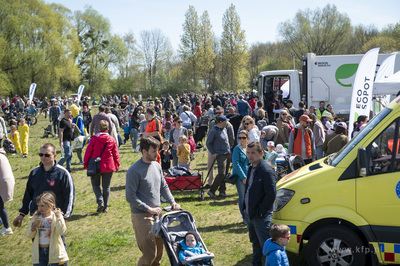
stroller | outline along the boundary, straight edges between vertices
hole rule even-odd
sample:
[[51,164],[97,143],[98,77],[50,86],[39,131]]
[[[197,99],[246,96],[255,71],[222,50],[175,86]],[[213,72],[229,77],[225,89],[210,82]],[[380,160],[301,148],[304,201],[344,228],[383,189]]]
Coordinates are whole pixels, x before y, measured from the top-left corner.
[[300,155],[292,154],[290,154],[280,158],[278,157],[276,161],[277,165],[276,171],[277,181],[278,181],[283,177],[292,172],[304,166],[305,162],[304,161]]
[[[194,219],[190,212],[183,210],[177,211],[168,212],[161,217],[153,226],[152,231],[155,235],[162,238],[167,253],[170,261],[170,264],[174,266],[190,264],[201,265],[214,265],[211,258],[214,258],[214,254],[211,253],[210,255],[204,254],[191,256],[190,258],[186,259],[181,263],[179,260],[179,253],[182,249],[180,242],[184,237],[188,231],[194,231],[197,235],[198,242],[201,243],[202,247],[207,251],[206,246],[197,230]],[[171,210],[170,206],[162,208],[165,212]],[[204,262],[203,259],[211,259],[207,262]]]
[[47,125],[49,126],[42,128],[44,129],[44,133],[42,137],[43,138],[48,138],[50,134],[53,138],[54,136],[52,132],[52,125]]

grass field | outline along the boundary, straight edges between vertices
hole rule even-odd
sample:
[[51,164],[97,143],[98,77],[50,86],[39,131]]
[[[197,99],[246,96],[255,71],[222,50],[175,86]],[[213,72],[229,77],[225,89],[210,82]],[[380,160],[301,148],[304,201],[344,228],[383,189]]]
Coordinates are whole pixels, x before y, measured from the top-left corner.
[[[75,152],[72,161],[72,174],[76,189],[76,199],[73,213],[67,224],[66,240],[71,264],[76,265],[135,265],[141,254],[136,244],[134,233],[131,222],[129,205],[125,199],[125,177],[127,169],[140,158],[140,154],[134,153],[130,145],[121,145],[120,153],[121,159],[121,166],[118,172],[114,173],[112,178],[109,213],[96,214],[97,205],[90,181],[82,166],[77,164],[78,160]],[[216,257],[214,261],[216,265],[251,265],[251,244],[248,239],[247,229],[242,222],[238,208],[236,188],[232,185],[227,184],[227,191],[228,197],[224,199],[211,200],[207,195],[204,201],[200,200],[198,190],[173,192],[175,199],[185,209],[191,212],[194,217],[198,229],[209,250],[213,252]],[[29,151],[29,158],[22,158],[22,155],[8,156],[15,178],[14,200],[5,204],[9,216],[10,224],[18,214],[29,173],[40,161],[38,154],[40,145],[46,142],[51,142],[59,149],[57,138],[42,139],[43,129],[50,122],[40,115],[38,124],[30,128]],[[25,236],[29,219],[25,217],[21,228],[13,228],[15,234],[0,237],[0,265],[27,265],[31,263],[31,240]],[[201,170],[206,174],[207,152],[201,151],[196,153],[196,158],[192,165],[192,169]],[[304,256],[300,257],[289,255],[291,265],[305,265]],[[170,265],[169,260],[164,250],[162,265]]]

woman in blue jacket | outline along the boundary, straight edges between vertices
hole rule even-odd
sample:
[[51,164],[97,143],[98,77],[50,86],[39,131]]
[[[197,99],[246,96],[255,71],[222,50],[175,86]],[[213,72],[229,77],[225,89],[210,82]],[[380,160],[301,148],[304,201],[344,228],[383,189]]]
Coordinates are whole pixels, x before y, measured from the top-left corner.
[[244,222],[245,220],[243,208],[243,203],[245,191],[245,187],[249,165],[249,161],[247,157],[246,148],[247,150],[247,145],[250,141],[248,133],[246,130],[241,130],[238,135],[239,144],[234,148],[232,156],[232,162],[233,168],[232,175],[238,175],[237,182],[236,180],[236,185],[239,197],[238,201],[239,207],[240,212]]

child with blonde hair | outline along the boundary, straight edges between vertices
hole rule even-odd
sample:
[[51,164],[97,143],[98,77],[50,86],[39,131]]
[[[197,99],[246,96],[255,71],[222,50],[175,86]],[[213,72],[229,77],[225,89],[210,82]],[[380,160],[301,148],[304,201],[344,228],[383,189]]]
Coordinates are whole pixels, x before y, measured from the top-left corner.
[[32,248],[32,263],[35,265],[58,265],[63,264],[69,260],[66,249],[61,238],[66,232],[66,225],[61,210],[55,207],[55,202],[56,202],[54,194],[51,192],[44,192],[36,198],[36,202],[38,209],[31,218],[26,236],[33,239]]
[[15,146],[17,151],[20,152],[21,152],[21,148],[20,141],[19,133],[16,126],[14,125],[12,125],[11,128],[11,130],[9,134],[9,139],[13,142]]
[[177,152],[178,160],[178,165],[187,169],[188,170],[190,170],[190,145],[187,143],[188,141],[187,137],[185,135],[181,135],[179,138],[179,144]]
[[23,153],[23,158],[27,158],[28,154],[28,146],[29,132],[29,128],[24,118],[21,118],[19,124],[18,130],[20,134],[21,145],[22,155]]
[[193,130],[189,129],[188,132],[188,143],[190,147],[190,159],[192,162],[195,158],[195,154],[194,153],[196,150],[196,145],[193,135]]

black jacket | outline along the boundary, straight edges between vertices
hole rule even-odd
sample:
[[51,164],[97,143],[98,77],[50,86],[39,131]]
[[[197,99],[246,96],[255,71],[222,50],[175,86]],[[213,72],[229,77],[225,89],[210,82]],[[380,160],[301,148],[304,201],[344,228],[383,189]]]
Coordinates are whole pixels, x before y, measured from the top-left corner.
[[[258,218],[262,218],[273,210],[273,204],[275,200],[276,194],[276,176],[275,172],[271,166],[265,161],[261,160],[256,169],[253,178],[253,182],[250,188],[249,195],[249,199],[248,214],[250,219]],[[253,165],[250,165],[247,176],[247,180],[245,190],[246,192],[248,189],[248,182]],[[243,208],[246,209],[245,199]]]
[[47,191],[52,191],[56,197],[56,207],[60,208],[66,218],[70,217],[73,210],[75,195],[75,188],[72,177],[66,169],[56,163],[50,170],[46,172],[42,164],[31,171],[27,183],[25,193],[23,199],[22,206],[19,210],[19,212],[26,215],[30,212],[31,216],[37,210],[36,197]]

